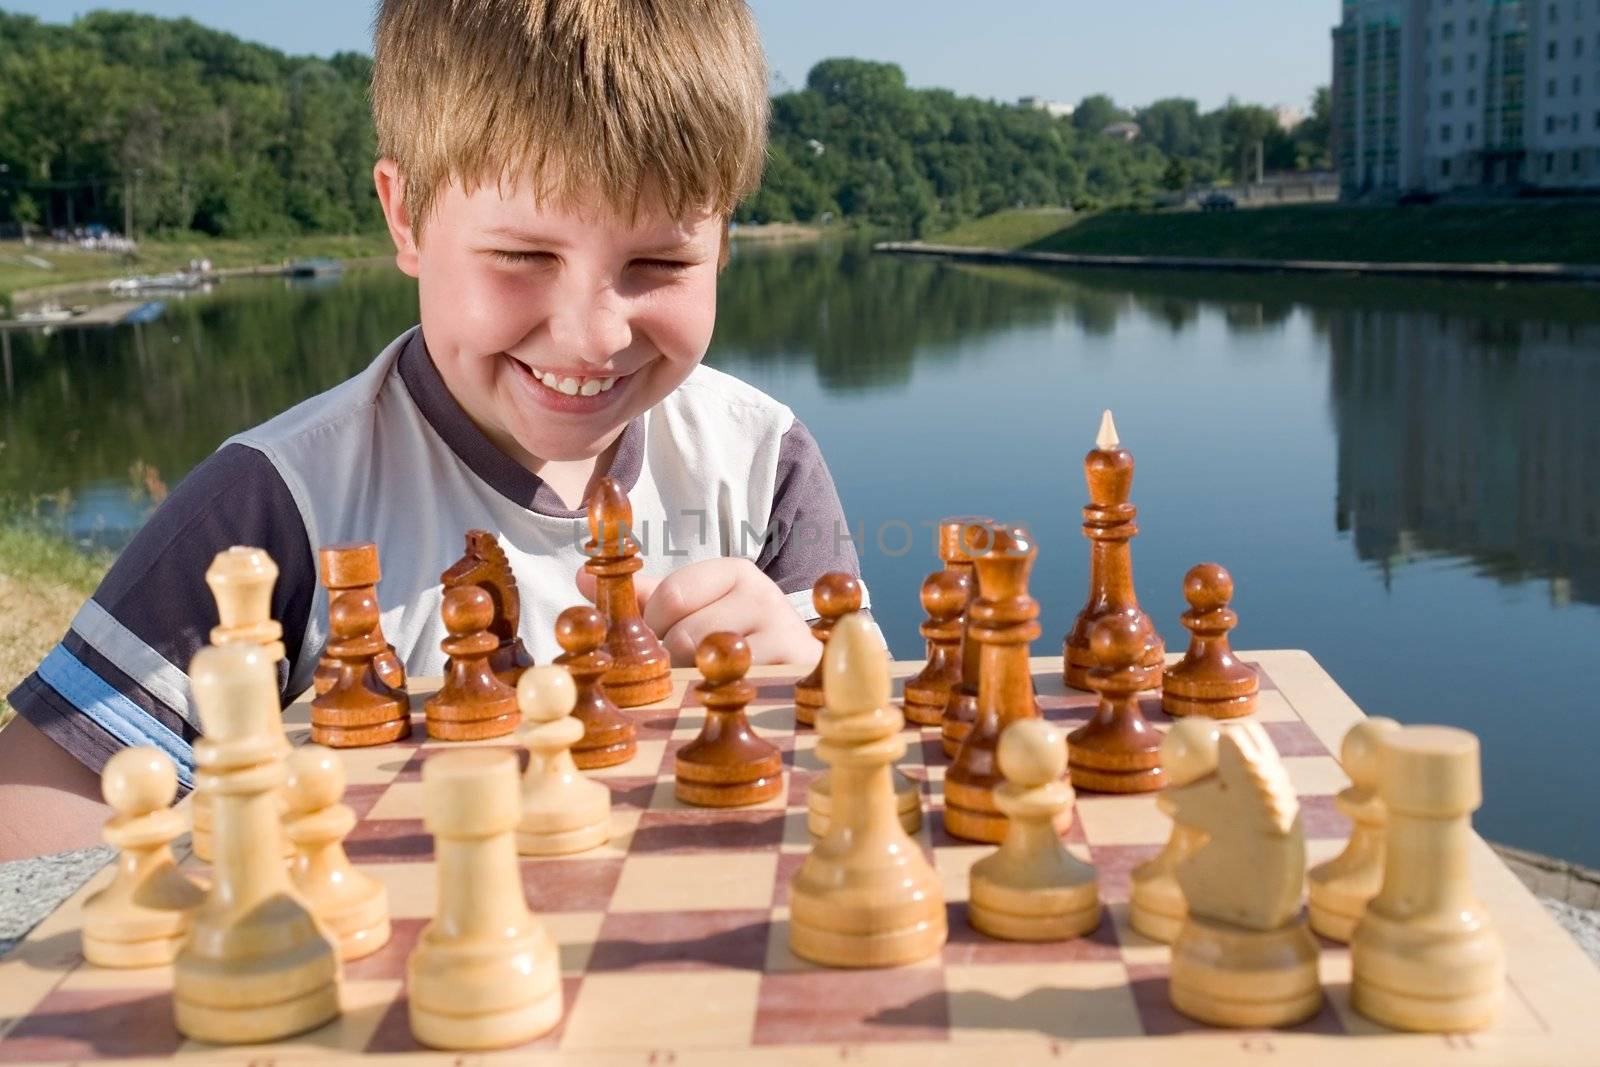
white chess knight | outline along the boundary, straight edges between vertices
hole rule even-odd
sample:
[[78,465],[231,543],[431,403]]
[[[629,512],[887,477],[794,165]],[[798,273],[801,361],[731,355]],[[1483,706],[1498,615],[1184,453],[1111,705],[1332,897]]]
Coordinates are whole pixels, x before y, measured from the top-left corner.
[[529,762],[521,784],[521,816],[516,832],[517,852],[531,856],[570,854],[597,847],[610,838],[611,793],[605,785],[586,777],[573,761],[570,748],[583,738],[584,724],[571,715],[578,695],[571,674],[562,666],[543,666],[526,669],[517,684],[517,698],[523,724],[518,735],[529,751]]
[[[1170,944],[1177,936],[1189,911],[1177,875],[1178,867],[1206,841],[1206,832],[1175,820],[1168,841],[1158,855],[1132,870],[1130,881],[1130,924],[1139,933],[1155,941]],[[1169,784],[1156,798],[1157,807],[1170,818],[1174,815],[1174,789],[1216,772],[1220,727],[1214,719],[1196,716],[1178,720],[1163,739],[1160,751],[1161,766]]]
[[1209,1025],[1250,1028],[1291,1025],[1314,1015],[1322,1003],[1317,946],[1301,908],[1305,867],[1305,848],[1297,796],[1263,728],[1256,722],[1229,723],[1219,733],[1216,770],[1168,791],[1175,821],[1206,835],[1204,842],[1176,867],[1176,875],[1189,910],[1172,948],[1169,993],[1174,1008]]

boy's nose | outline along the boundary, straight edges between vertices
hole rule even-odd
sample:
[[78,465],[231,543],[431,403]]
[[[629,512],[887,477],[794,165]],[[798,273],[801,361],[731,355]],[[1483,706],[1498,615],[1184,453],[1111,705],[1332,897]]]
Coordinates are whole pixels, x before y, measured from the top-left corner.
[[630,346],[632,339],[631,327],[625,314],[608,294],[600,294],[587,301],[574,301],[567,309],[552,316],[550,326],[553,341],[562,354],[580,358],[589,363],[602,364]]

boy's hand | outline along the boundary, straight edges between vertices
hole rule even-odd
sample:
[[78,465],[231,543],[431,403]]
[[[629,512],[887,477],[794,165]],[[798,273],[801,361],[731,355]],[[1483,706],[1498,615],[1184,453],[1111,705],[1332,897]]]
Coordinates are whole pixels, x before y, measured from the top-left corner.
[[[755,664],[785,663],[809,670],[819,660],[822,647],[773,581],[747,559],[734,557],[704,560],[689,564],[660,579],[635,574],[634,588],[646,624],[660,637],[675,666],[693,666],[696,648],[702,639],[716,631],[731,631],[745,637]],[[577,577],[578,589],[592,601],[595,594],[595,579],[580,568]]]

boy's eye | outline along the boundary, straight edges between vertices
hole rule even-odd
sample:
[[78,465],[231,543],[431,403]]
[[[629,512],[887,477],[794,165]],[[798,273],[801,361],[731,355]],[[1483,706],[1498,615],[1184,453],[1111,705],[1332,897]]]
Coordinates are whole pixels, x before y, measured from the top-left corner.
[[494,249],[489,251],[492,257],[503,262],[515,264],[527,264],[541,261],[549,258],[549,253],[534,251],[522,251],[499,249]]
[[693,264],[681,261],[662,259],[641,259],[633,261],[634,265],[644,269],[662,273],[678,273],[688,270]]

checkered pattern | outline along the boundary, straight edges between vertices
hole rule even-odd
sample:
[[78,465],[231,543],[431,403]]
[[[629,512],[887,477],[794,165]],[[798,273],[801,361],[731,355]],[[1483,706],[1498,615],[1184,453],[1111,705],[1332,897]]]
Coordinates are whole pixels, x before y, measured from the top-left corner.
[[[968,868],[991,848],[954,839],[943,828],[942,783],[947,766],[936,729],[910,728],[904,770],[923,784],[925,818],[917,839],[942,878],[951,938],[938,957],[890,972],[817,969],[788,949],[788,886],[811,844],[805,825],[806,786],[822,771],[813,730],[795,730],[790,702],[794,676],[758,667],[751,723],[782,750],[790,786],[773,802],[736,810],[695,809],[674,800],[672,772],[675,751],[698,734],[705,717],[688,672],[676,672],[674,695],[638,711],[639,753],[627,764],[591,773],[613,792],[613,835],[607,846],[575,856],[520,861],[527,898],[561,946],[566,1012],[559,1028],[522,1052],[559,1051],[564,1063],[609,1053],[634,1055],[626,1062],[738,1061],[767,1049],[820,1060],[916,1057],[919,1062],[972,1058],[989,1045],[1009,1062],[1052,1059],[1099,1038],[1147,1063],[1188,1061],[1198,1040],[1231,1054],[1282,1048],[1319,1062],[1359,1053],[1374,1062],[1415,1062],[1445,1048],[1438,1037],[1390,1035],[1349,1009],[1347,949],[1326,942],[1322,964],[1328,997],[1319,1015],[1290,1031],[1245,1036],[1208,1030],[1172,1011],[1166,994],[1167,949],[1131,931],[1127,913],[1130,871],[1157,851],[1170,831],[1152,796],[1079,796],[1068,846],[1098,868],[1104,912],[1098,929],[1083,939],[1039,945],[998,941],[974,932],[966,918]],[[201,1054],[260,1060],[263,1055],[375,1053],[426,1056],[408,1032],[403,965],[436,901],[431,840],[422,823],[421,766],[447,744],[424,740],[420,726],[410,743],[343,752],[359,824],[346,843],[350,857],[389,886],[394,937],[379,953],[344,967],[344,1017],[323,1030],[268,1049],[194,1049],[171,1028],[170,969],[121,972],[88,967],[77,954],[77,909],[106,873],[43,925],[0,969],[0,1063]],[[1313,862],[1337,852],[1349,829],[1332,796],[1347,783],[1330,750],[1360,713],[1304,653],[1259,653],[1264,682],[1257,712],[1301,797],[1304,828]],[[1513,967],[1507,1020],[1495,1034],[1457,1041],[1490,1049],[1492,1062],[1513,1062],[1518,1048],[1551,1055],[1576,1048],[1516,984],[1523,968]],[[1034,660],[1040,704],[1046,717],[1070,728],[1088,719],[1095,698],[1063,689],[1056,658]],[[1520,918],[1520,889],[1494,882],[1483,898]],[[291,736],[304,740],[306,707],[290,709]],[[1170,722],[1150,696],[1144,711],[1163,730]],[[919,665],[895,665],[900,680]]]

